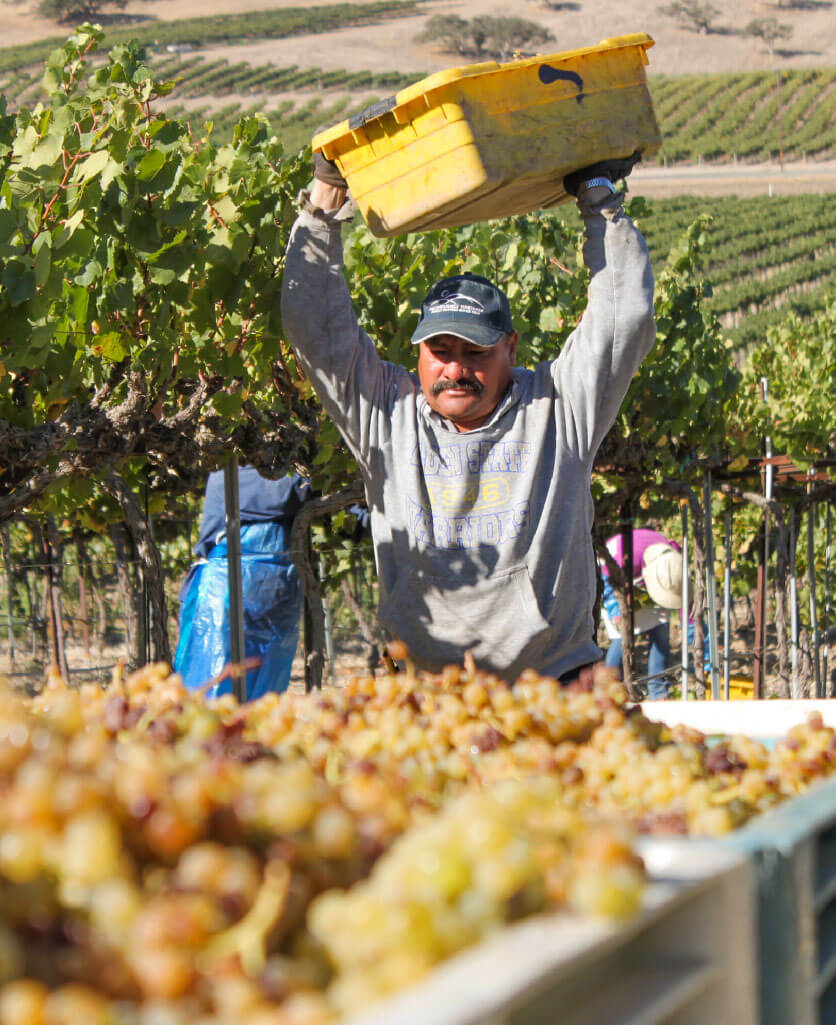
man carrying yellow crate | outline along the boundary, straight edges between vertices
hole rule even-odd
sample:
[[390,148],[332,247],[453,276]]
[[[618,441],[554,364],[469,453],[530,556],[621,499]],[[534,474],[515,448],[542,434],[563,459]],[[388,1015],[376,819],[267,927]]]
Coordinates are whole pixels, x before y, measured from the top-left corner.
[[518,338],[506,295],[486,279],[469,273],[438,282],[426,296],[412,341],[420,346],[417,375],[382,359],[356,319],[343,275],[341,226],[354,213],[338,168],[317,154],[311,193],[305,193],[287,251],[282,306],[284,329],[329,415],[334,419],[361,468],[369,508],[380,589],[380,618],[393,637],[405,641],[417,666],[435,671],[460,662],[470,649],[477,665],[512,681],[527,667],[569,683],[602,655],[592,635],[597,568],[590,534],[593,516],[590,479],[594,455],[613,422],[635,371],[654,343],[653,277],[645,241],[622,209],[622,198],[611,183],[630,172],[637,157],[595,165],[566,177],[564,185],[576,199],[586,230],[584,258],[591,275],[586,313],[557,358],[528,370],[514,365]]

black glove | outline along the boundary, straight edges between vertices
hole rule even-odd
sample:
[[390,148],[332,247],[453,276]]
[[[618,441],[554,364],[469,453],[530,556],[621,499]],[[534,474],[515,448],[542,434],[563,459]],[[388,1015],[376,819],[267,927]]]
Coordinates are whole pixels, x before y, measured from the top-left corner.
[[618,158],[599,162],[573,172],[565,176],[563,180],[564,187],[569,194],[577,196],[580,188],[583,183],[595,177],[604,177],[613,182],[627,177],[635,165],[641,158],[641,154],[637,151],[628,157]]
[[329,160],[320,152],[315,152],[313,159],[313,175],[314,179],[324,182],[325,184],[344,189],[348,188],[347,182],[334,162]]

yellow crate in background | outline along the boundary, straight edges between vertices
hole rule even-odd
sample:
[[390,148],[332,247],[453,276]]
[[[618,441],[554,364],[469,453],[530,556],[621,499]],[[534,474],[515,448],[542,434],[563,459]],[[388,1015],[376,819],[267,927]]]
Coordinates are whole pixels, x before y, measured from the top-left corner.
[[737,676],[729,676],[729,697],[733,700],[748,700],[753,698],[754,689],[753,680],[749,678]]
[[312,147],[337,163],[371,232],[382,237],[414,231],[456,226],[556,205],[568,198],[561,181],[567,173],[597,161],[629,155],[638,149],[645,157],[656,152],[662,143],[646,79],[647,49],[654,44],[650,35],[640,33],[604,40],[597,46],[499,64],[492,61],[439,72],[313,137]]
[[[730,675],[729,680],[729,700],[753,700],[754,687],[752,678],[747,677]],[[711,701],[711,692],[709,674],[706,672],[706,690],[705,699]],[[721,697],[723,693],[723,678],[721,673],[720,679]]]

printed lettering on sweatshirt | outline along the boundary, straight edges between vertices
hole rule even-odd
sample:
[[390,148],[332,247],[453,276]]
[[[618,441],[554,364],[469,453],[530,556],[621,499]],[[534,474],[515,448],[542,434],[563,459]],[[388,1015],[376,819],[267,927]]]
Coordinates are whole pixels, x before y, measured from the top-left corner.
[[515,497],[514,481],[528,471],[531,455],[530,446],[527,442],[463,440],[434,450],[425,444],[418,445],[411,461],[422,468],[429,505],[423,505],[409,497],[409,521],[412,535],[416,543],[438,548],[474,549],[487,545],[493,547],[500,546],[527,534],[529,527],[529,501]]

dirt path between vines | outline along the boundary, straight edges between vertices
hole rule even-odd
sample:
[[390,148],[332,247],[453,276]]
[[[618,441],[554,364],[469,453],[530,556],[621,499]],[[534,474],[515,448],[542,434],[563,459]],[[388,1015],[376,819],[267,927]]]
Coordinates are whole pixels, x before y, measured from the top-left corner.
[[751,164],[681,166],[667,168],[649,165],[645,168],[635,168],[630,179],[630,190],[634,193],[657,199],[683,195],[708,196],[735,195],[744,197],[836,192],[836,160],[817,161]]

